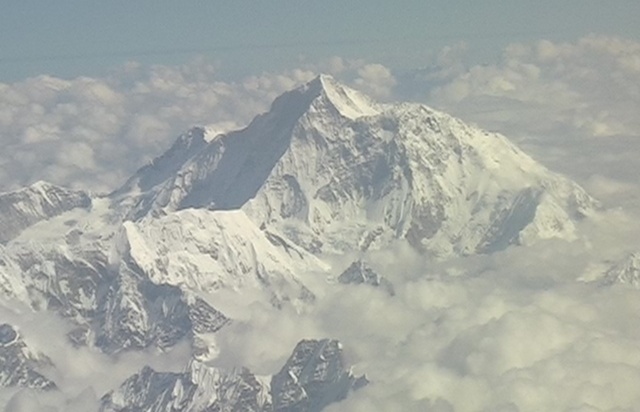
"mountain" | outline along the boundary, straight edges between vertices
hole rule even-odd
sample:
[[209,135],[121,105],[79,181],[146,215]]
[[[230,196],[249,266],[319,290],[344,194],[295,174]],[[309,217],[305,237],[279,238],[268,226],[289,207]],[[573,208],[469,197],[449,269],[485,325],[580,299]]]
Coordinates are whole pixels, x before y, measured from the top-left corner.
[[33,353],[27,346],[24,341],[15,328],[8,324],[0,324],[0,387],[11,387],[15,386],[43,390],[51,390],[56,388],[56,384],[51,380],[41,374],[39,370],[51,366],[47,358]]
[[244,210],[255,223],[267,231],[280,234],[313,253],[345,251],[380,247],[395,239],[404,239],[417,248],[439,256],[454,254],[487,253],[515,244],[526,244],[541,238],[559,237],[569,239],[575,237],[575,222],[593,211],[598,204],[574,183],[549,171],[518,149],[503,136],[474,128],[452,117],[419,104],[380,104],[326,76],[320,76],[311,82],[276,99],[269,112],[256,118],[244,129],[206,140],[203,129],[194,129],[180,138],[168,152],[137,172],[124,186],[111,195],[124,215],[133,220],[193,207],[214,210]]
[[3,299],[8,307],[13,306],[12,302],[20,302],[38,310],[49,310],[64,316],[74,325],[69,337],[74,344],[95,346],[108,353],[151,347],[168,348],[186,338],[192,339],[199,334],[215,332],[229,321],[226,317],[203,300],[175,286],[152,282],[144,272],[131,262],[119,261],[117,266],[110,266],[107,255],[94,253],[84,253],[74,250],[67,245],[48,244],[44,245],[31,242],[26,244],[12,243],[0,251],[0,278],[3,291]]
[[[216,339],[238,314],[266,306],[292,314],[308,313],[317,298],[313,276],[330,277],[330,254],[359,254],[404,241],[428,259],[497,251],[513,245],[525,245],[547,238],[573,239],[578,235],[575,223],[597,210],[597,203],[576,184],[536,163],[501,135],[485,132],[423,105],[410,103],[380,104],[324,75],[277,98],[267,113],[258,116],[244,129],[213,136],[196,127],[181,135],[168,151],[137,171],[122,187],[103,197],[39,182],[22,190],[0,195],[0,306],[12,311],[16,307],[55,312],[69,322],[68,343],[92,348],[114,358],[127,351],[167,351],[182,341],[190,346],[193,361],[183,373],[164,373],[145,368],[103,399],[103,410],[243,410],[318,411],[366,382],[355,378],[346,366],[337,340],[301,340],[283,369],[265,382],[244,368],[227,372],[205,364],[220,355]],[[0,376],[11,385],[47,388],[50,384],[29,359],[12,326],[2,327]],[[393,296],[393,285],[358,259],[339,277],[338,282],[382,287]]]
[[337,277],[338,283],[347,284],[363,284],[381,288],[391,296],[396,295],[393,286],[389,281],[374,270],[371,267],[361,260],[355,261]]
[[605,285],[624,284],[640,289],[640,253],[638,252],[629,254],[625,259],[613,265],[605,272],[601,282]]
[[24,229],[40,221],[45,220],[76,208],[89,208],[91,204],[91,199],[88,194],[82,191],[75,191],[66,189],[41,181],[26,188],[13,192],[0,194],[0,243],[5,243],[17,236]]
[[321,410],[329,404],[346,398],[349,391],[358,389],[368,383],[366,376],[356,377],[346,367],[343,357],[341,344],[335,340],[323,339],[325,340],[304,340],[298,343],[292,354],[282,369],[271,378],[271,395],[274,412],[284,412],[303,411],[316,412]]
[[157,372],[148,367],[128,379],[118,389],[102,397],[102,412],[145,411],[151,412],[172,411],[191,411],[195,412],[214,411],[288,412],[299,411],[318,412],[328,404],[344,399],[351,390],[355,390],[366,384],[366,377],[356,378],[345,366],[339,341],[331,340],[304,340],[298,344],[282,369],[268,381],[257,377],[245,368],[226,371],[195,361],[191,361],[183,373],[167,373]]
[[135,410],[152,412],[169,411],[239,411],[256,412],[265,410],[270,406],[268,388],[249,371],[242,369],[225,372],[194,361],[190,363],[186,371],[182,373],[157,372],[147,366],[128,379],[116,390],[103,397],[101,411],[110,412],[131,411]]

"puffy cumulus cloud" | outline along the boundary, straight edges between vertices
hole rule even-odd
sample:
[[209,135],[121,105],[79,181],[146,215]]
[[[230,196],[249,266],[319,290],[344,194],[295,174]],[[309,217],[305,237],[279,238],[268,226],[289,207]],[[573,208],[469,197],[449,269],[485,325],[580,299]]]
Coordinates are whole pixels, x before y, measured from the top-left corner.
[[544,40],[534,44],[515,44],[507,47],[500,63],[471,67],[460,74],[458,59],[442,60],[442,66],[456,68],[446,83],[432,91],[432,101],[483,121],[501,123],[500,111],[511,112],[510,121],[516,121],[516,117],[530,117],[531,121],[527,128],[519,127],[518,134],[554,131],[558,124],[564,125],[576,135],[599,137],[622,135],[637,135],[640,130],[640,122],[634,114],[637,110],[640,100],[640,71],[637,63],[640,59],[640,43],[631,40],[591,35],[572,43],[554,43]]
[[216,347],[219,351],[219,355],[213,362],[216,366],[227,369],[246,366],[253,372],[259,375],[268,376],[277,373],[283,366],[298,342],[302,339],[321,339],[325,337],[318,327],[315,319],[307,314],[299,313],[287,307],[279,310],[265,303],[255,303],[249,306],[249,311],[246,315],[239,318],[233,318],[233,322],[217,333],[215,339]]
[[267,74],[246,79],[240,82],[223,82],[218,80],[213,66],[202,60],[198,60],[179,67],[156,66],[146,69],[136,64],[128,64],[104,78],[80,78],[64,80],[44,75],[17,83],[0,85],[0,132],[5,146],[0,164],[3,177],[3,191],[41,179],[64,185],[102,191],[112,190],[134,171],[167,148],[179,133],[192,126],[226,122],[244,124],[257,114],[265,110],[276,95],[311,77],[309,72],[297,70],[276,75]]
[[394,90],[394,98],[401,100],[406,100],[442,104],[439,102],[429,101],[428,97],[437,89],[450,83],[453,79],[466,73],[469,69],[469,65],[467,57],[468,45],[462,41],[443,48],[426,59],[424,66],[418,69],[402,72],[394,73],[396,80],[396,86]]
[[614,179],[604,176],[600,174],[594,173],[584,183],[584,187],[593,195],[600,199],[607,199],[612,204],[623,204],[640,206],[638,202],[638,187],[632,183]]
[[[637,289],[606,289],[572,279],[579,270],[568,273],[536,255],[537,250],[519,250],[516,256],[510,256],[513,251],[505,252],[497,266],[494,262],[484,262],[486,270],[478,274],[478,258],[466,263],[458,262],[454,273],[458,273],[461,266],[466,268],[466,274],[455,276],[429,271],[397,288],[397,296],[386,299],[365,288],[348,288],[329,298],[323,310],[327,330],[340,337],[359,371],[366,371],[372,384],[345,401],[328,409],[334,411],[440,410],[444,411],[635,410],[640,406],[640,397],[636,389],[640,381],[640,352],[637,347],[638,329],[630,325],[638,323]],[[538,258],[535,268],[520,259],[523,254],[531,254],[529,261]],[[565,274],[550,282],[548,271]],[[559,259],[562,255],[557,251],[551,258]],[[554,245],[547,245],[549,254]]]
[[628,183],[636,181],[637,157],[629,155],[640,150],[640,119],[635,114],[640,107],[640,71],[637,66],[640,59],[640,42],[613,37],[591,35],[569,43],[557,43],[545,40],[532,44],[514,44],[506,48],[500,62],[482,65],[469,65],[464,62],[463,48],[444,55],[421,77],[411,79],[414,83],[420,80],[429,87],[423,89],[429,103],[489,129],[500,131],[519,143],[530,153],[553,168],[586,183],[594,172],[602,174],[609,179]]
[[218,77],[215,65],[201,59],[176,67],[158,66],[144,67],[136,63],[130,63],[114,70],[104,78],[82,77],[66,80],[44,75],[11,84],[0,84],[0,134],[4,146],[0,156],[0,191],[11,190],[37,180],[46,180],[66,186],[102,191],[113,190],[138,168],[167,149],[179,134],[193,126],[206,126],[215,131],[224,131],[247,124],[253,117],[267,110],[273,99],[282,93],[308,81],[320,72],[329,72],[365,89],[378,97],[389,97],[395,81],[393,75],[383,66],[359,60],[348,60],[335,57],[319,63],[304,63],[304,67],[280,72],[253,75],[233,81],[223,81]]
[[327,411],[457,411],[630,411],[640,409],[640,349],[637,344],[640,334],[640,302],[637,289],[622,285],[607,287],[595,282],[609,263],[640,247],[638,220],[615,209],[581,224],[582,239],[571,242],[550,240],[528,247],[513,247],[491,255],[463,257],[441,262],[431,261],[401,242],[386,250],[369,252],[362,257],[394,284],[396,294],[392,297],[380,289],[364,285],[341,285],[334,279],[351,261],[344,256],[326,257],[333,265],[333,276],[309,273],[304,280],[317,297],[316,303],[303,311],[277,310],[259,304],[245,305],[243,301],[228,299],[225,310],[239,319],[221,331],[217,341],[220,351],[217,365],[230,367],[244,364],[261,374],[268,375],[278,371],[298,339],[324,337],[337,338],[343,343],[346,359],[356,374],[366,373],[371,383],[342,402],[328,406]]
[[355,81],[355,83],[360,89],[374,97],[385,99],[390,97],[396,84],[396,79],[388,68],[380,64],[366,64],[357,70],[358,77]]
[[[68,412],[78,412],[97,411],[99,408],[99,402],[94,392],[90,388],[72,398],[66,398],[64,394],[57,392],[44,393],[32,390],[24,389],[17,391],[7,391],[7,393],[13,392],[7,401],[3,410],[6,412],[57,412],[61,411]],[[2,397],[0,390],[0,398]]]

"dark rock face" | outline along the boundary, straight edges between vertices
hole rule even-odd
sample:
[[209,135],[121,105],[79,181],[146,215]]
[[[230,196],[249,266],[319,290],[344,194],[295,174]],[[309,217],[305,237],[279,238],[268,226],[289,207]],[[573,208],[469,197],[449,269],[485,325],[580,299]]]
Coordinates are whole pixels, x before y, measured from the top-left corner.
[[0,324],[0,346],[5,346],[10,344],[17,340],[18,336],[16,331],[8,324]]
[[355,390],[368,383],[364,377],[357,378],[345,367],[341,346],[336,340],[303,340],[296,347],[283,368],[271,378],[270,385],[244,368],[230,371],[224,371],[193,360],[183,373],[159,373],[146,366],[141,372],[126,380],[118,389],[109,393],[102,398],[101,412],[147,411],[152,412],[169,411],[218,412],[312,412],[319,411],[329,404],[344,399],[351,390]]
[[[192,396],[194,387],[190,383],[187,376],[183,374],[173,373],[159,373],[148,367],[144,367],[141,372],[129,378],[122,384],[117,393],[113,393],[106,395],[102,400],[103,404],[102,411],[131,411],[136,410],[155,411],[166,410],[161,408],[166,404],[170,404],[178,408],[178,410],[183,410],[186,405],[175,399],[171,399],[171,395],[174,388],[179,387],[188,389],[184,393],[187,397]],[[126,399],[129,405],[125,406],[121,405],[122,401]]]
[[111,353],[126,349],[140,349],[152,346],[164,349],[174,346],[183,338],[192,336],[193,333],[211,333],[217,331],[229,321],[223,314],[213,308],[200,298],[190,303],[184,292],[175,286],[165,285],[157,285],[132,273],[125,275],[121,269],[120,276],[113,282],[102,303],[97,318],[101,327],[97,334],[95,344],[106,352]]
[[321,340],[304,340],[299,342],[285,365],[271,380],[271,391],[273,402],[273,411],[278,412],[312,412],[319,411],[329,404],[344,399],[357,382],[363,382],[354,377],[351,372],[347,369],[343,359],[341,344],[335,340],[325,339]]
[[478,248],[478,253],[489,253],[505,249],[510,245],[518,243],[518,237],[520,233],[526,226],[530,222],[535,218],[536,210],[540,202],[542,196],[541,192],[531,188],[528,188],[521,191],[513,200],[511,204],[505,205],[504,209],[494,210],[491,217],[496,223],[484,236],[482,241]]
[[159,373],[146,366],[141,372],[126,380],[117,390],[105,395],[102,399],[101,412],[146,411],[150,412],[171,411],[184,411],[182,410],[209,412],[237,411],[256,412],[270,410],[269,398],[265,386],[252,374],[246,369],[242,369],[225,372],[193,361],[184,373]]
[[0,324],[0,387],[20,387],[44,390],[56,389],[55,383],[37,371],[48,364],[47,359],[37,359],[31,355],[25,343],[20,337],[17,331],[10,324]]
[[87,208],[91,206],[91,198],[85,192],[68,190],[45,182],[38,182],[24,189],[14,192],[0,194],[0,243],[5,243],[17,236],[26,228],[38,222],[61,214],[78,207]]
[[364,284],[382,288],[391,296],[396,295],[392,284],[385,278],[380,275],[365,263],[361,260],[357,260],[350,265],[338,278],[338,282],[345,284]]
[[74,345],[95,345],[107,353],[147,348],[153,346],[162,349],[169,348],[184,339],[199,333],[214,333],[230,320],[201,299],[191,297],[178,287],[164,284],[154,284],[142,270],[125,262],[118,267],[109,267],[106,255],[75,255],[53,248],[43,251],[20,254],[16,260],[23,273],[33,282],[27,287],[37,309],[53,310],[77,325],[69,334],[69,338]]
[[196,298],[194,302],[188,305],[188,315],[193,331],[197,333],[212,333],[217,331],[227,324],[230,320],[203,300],[200,298]]
[[106,268],[107,262],[106,256],[74,256],[56,248],[47,248],[22,251],[13,257],[24,275],[30,280],[28,287],[30,296],[35,303],[36,309],[49,309],[54,310],[66,317],[74,319],[94,317],[98,309],[97,305],[102,288],[112,280]]

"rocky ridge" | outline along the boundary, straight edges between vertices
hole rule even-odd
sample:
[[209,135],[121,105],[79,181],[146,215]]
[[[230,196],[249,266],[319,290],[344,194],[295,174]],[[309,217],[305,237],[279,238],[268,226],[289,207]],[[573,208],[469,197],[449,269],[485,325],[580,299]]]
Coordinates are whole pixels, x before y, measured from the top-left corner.
[[356,378],[345,365],[340,344],[334,340],[304,340],[298,344],[282,369],[268,381],[256,376],[245,368],[225,371],[193,360],[183,373],[158,373],[148,367],[125,381],[121,387],[103,397],[101,412],[120,412],[132,410],[155,412],[176,410],[197,412],[216,411],[290,412],[297,411],[318,412],[328,404],[344,399],[350,391],[366,385],[366,377]]
[[49,361],[46,357],[33,353],[28,347],[16,329],[10,325],[5,323],[0,325],[0,366],[0,387],[22,387],[41,390],[52,390],[56,388],[56,384],[41,373],[41,369],[51,366]]

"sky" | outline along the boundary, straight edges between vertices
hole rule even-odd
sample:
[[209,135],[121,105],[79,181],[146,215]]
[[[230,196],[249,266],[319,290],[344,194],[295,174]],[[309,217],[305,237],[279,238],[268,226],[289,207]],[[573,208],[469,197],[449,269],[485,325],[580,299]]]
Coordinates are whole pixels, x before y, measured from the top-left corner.
[[446,45],[462,41],[469,44],[474,58],[481,62],[491,61],[510,42],[544,38],[553,41],[575,39],[590,33],[607,34],[636,39],[640,38],[637,17],[640,13],[640,3],[632,0],[605,2],[593,0],[488,1],[405,0],[398,2],[353,0],[348,2],[336,1],[241,1],[179,2],[143,0],[134,2],[118,1],[105,2],[68,0],[60,2],[2,0],[0,19],[0,81],[15,81],[45,73],[64,78],[103,75],[111,68],[132,60],[147,64],[177,65],[201,55],[213,60],[227,78],[290,67],[301,60],[326,58],[337,55],[346,58],[363,58],[403,70],[409,70],[428,63],[429,55]]

